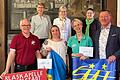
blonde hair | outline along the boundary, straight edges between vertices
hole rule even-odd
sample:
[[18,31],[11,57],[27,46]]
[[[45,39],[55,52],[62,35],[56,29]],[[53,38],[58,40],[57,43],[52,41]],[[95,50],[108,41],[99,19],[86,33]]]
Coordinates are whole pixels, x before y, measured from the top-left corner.
[[84,23],[79,19],[76,18],[72,20],[72,26],[74,22],[78,22],[82,24]]
[[66,6],[62,5],[59,9],[60,12],[62,10],[60,9],[65,9],[67,12],[67,10]]

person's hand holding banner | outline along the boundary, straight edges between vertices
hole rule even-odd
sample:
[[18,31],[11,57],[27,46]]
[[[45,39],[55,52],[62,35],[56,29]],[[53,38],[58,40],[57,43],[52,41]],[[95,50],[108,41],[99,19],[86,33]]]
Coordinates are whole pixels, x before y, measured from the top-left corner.
[[111,63],[115,61],[116,60],[116,56],[112,55],[113,56],[108,57],[108,62]]
[[1,79],[9,72],[5,71],[0,75],[0,79]]
[[2,80],[47,80],[46,73],[47,75],[46,70],[47,69],[43,69],[39,70],[35,70],[22,72],[13,73],[9,74],[4,74],[6,75],[2,76]]

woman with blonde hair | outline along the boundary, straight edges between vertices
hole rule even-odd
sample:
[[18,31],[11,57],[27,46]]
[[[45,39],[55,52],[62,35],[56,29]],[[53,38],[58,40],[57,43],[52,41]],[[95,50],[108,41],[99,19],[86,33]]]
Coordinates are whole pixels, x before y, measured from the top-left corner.
[[67,10],[66,6],[61,6],[59,9],[58,18],[55,18],[53,21],[53,25],[57,25],[59,27],[61,35],[61,38],[65,40],[66,42],[71,35],[71,21],[67,16]]

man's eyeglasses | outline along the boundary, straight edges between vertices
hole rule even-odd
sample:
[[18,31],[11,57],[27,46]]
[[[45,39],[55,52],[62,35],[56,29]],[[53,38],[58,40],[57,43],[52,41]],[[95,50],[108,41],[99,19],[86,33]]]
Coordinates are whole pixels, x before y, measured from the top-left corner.
[[27,27],[32,25],[22,25],[20,26]]

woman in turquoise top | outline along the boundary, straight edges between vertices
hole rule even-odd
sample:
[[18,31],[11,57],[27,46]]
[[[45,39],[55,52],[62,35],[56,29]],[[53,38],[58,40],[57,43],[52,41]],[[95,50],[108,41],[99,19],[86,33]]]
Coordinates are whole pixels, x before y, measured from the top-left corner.
[[82,21],[78,19],[74,19],[72,22],[72,28],[75,30],[76,34],[74,36],[70,37],[67,43],[68,47],[68,52],[70,59],[70,61],[69,60],[70,63],[69,62],[70,67],[71,70],[70,69],[71,73],[70,71],[70,76],[72,76],[72,72],[71,74],[72,70],[72,65],[73,67],[74,63],[71,63],[72,62],[71,59],[71,57],[74,58],[76,57],[82,59],[80,60],[84,60],[88,57],[83,55],[84,54],[79,53],[79,48],[80,46],[89,47],[93,46],[91,38],[88,36],[84,36],[86,35],[82,34],[82,29],[83,25]]
[[68,43],[68,47],[72,50],[68,52],[70,53],[72,57],[81,57],[79,58],[83,60],[87,58],[87,57],[79,53],[79,47],[82,46],[86,47],[84,46],[89,47],[93,46],[91,38],[88,36],[84,36],[86,35],[82,34],[82,28],[83,26],[82,21],[81,21],[78,19],[74,19],[72,22],[72,26],[76,33],[75,35],[69,38]]

